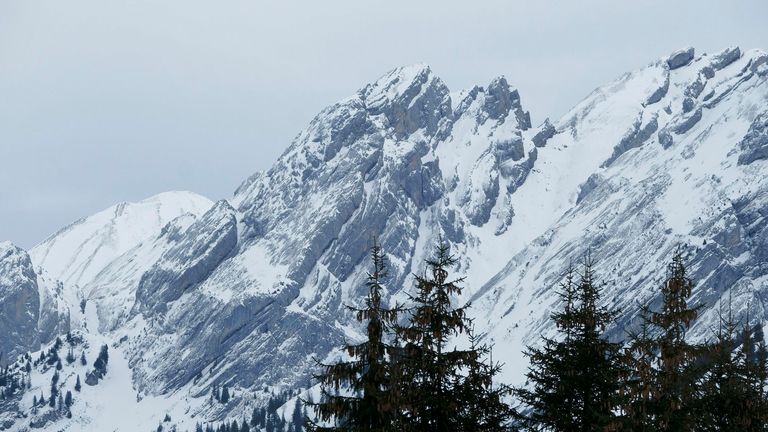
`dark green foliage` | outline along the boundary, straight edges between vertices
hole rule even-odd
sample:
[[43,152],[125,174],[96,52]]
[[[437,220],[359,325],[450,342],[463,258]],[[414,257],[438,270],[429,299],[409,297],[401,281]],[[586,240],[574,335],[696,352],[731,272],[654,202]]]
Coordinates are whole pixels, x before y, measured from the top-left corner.
[[97,376],[100,378],[106,375],[108,362],[109,358],[108,357],[108,345],[102,345],[100,352],[94,364],[94,370]]
[[396,414],[394,397],[391,386],[392,365],[389,355],[395,348],[385,340],[385,331],[397,320],[398,308],[388,309],[382,306],[382,284],[386,276],[385,258],[379,246],[374,244],[371,255],[373,266],[373,272],[369,273],[366,285],[368,293],[363,308],[349,307],[355,313],[357,321],[366,323],[367,340],[359,344],[347,344],[343,350],[350,356],[351,360],[338,362],[334,364],[321,364],[323,372],[315,377],[322,387],[321,401],[317,403],[309,403],[316,415],[318,422],[309,422],[309,429],[315,431],[384,431],[393,423]]
[[47,364],[52,366],[56,364],[56,363],[60,361],[59,358],[57,349],[55,349],[55,344],[54,347],[50,349],[47,356],[45,356],[46,362]]
[[486,355],[491,357],[491,348],[485,345],[480,344],[477,337],[472,332],[470,336],[471,350],[479,354],[478,358],[470,365],[466,377],[461,381],[459,386],[461,411],[461,430],[468,432],[480,431],[491,432],[510,431],[509,423],[516,412],[503,400],[512,394],[513,389],[507,385],[494,383],[494,378],[500,371],[501,365],[490,360],[487,364],[483,359]]
[[479,354],[472,350],[461,350],[449,346],[450,339],[470,330],[471,324],[466,315],[467,306],[454,308],[451,297],[462,294],[460,284],[464,279],[448,280],[448,269],[456,263],[455,257],[450,255],[448,245],[440,242],[434,258],[427,261],[429,275],[416,275],[416,295],[409,296],[413,305],[408,325],[397,328],[398,337],[405,342],[401,360],[399,391],[402,399],[402,423],[406,430],[433,431],[460,430],[463,422],[461,401],[462,385],[462,371],[466,371],[478,361]]
[[746,411],[739,423],[743,431],[748,432],[761,431],[768,431],[768,395],[765,390],[768,383],[768,351],[764,337],[762,323],[753,328],[748,315],[742,334],[742,340],[743,362],[741,370],[744,377],[746,397],[744,399],[746,403]]
[[759,349],[755,343],[752,329],[748,324],[744,327],[741,337],[743,342],[740,350],[738,340],[739,324],[733,319],[730,302],[727,314],[722,313],[722,303],[719,312],[719,323],[714,342],[708,345],[705,355],[702,360],[705,372],[700,382],[700,394],[696,405],[697,409],[695,414],[696,424],[695,430],[704,432],[715,431],[763,431],[766,427],[764,380],[766,369],[765,360],[759,358]]
[[657,340],[657,347],[659,352],[658,367],[655,374],[657,400],[655,425],[659,431],[692,431],[694,420],[692,416],[696,397],[696,361],[700,353],[700,347],[692,345],[686,341],[687,330],[697,317],[700,306],[690,307],[688,303],[692,294],[693,282],[688,276],[682,255],[682,249],[677,249],[668,268],[668,276],[662,288],[662,311],[651,313],[651,321],[660,334]]
[[265,427],[266,417],[266,408],[254,408],[250,421],[250,425],[255,428],[261,428]]
[[58,394],[58,390],[57,383],[58,385],[59,376],[58,371],[55,371],[51,379],[51,391],[50,389],[51,396],[50,400],[51,400],[50,404],[52,404],[49,406],[54,406],[54,402],[53,400],[56,396]]
[[[502,400],[511,392],[507,386],[494,387],[493,378],[499,371],[499,365],[485,360],[490,353],[490,347],[479,343],[479,339],[473,334],[471,321],[467,316],[469,304],[459,307],[453,305],[453,297],[461,295],[463,278],[450,281],[448,270],[456,264],[456,258],[449,253],[449,246],[441,240],[437,246],[434,258],[427,261],[428,273],[422,276],[416,275],[416,294],[409,297],[413,305],[407,325],[396,327],[397,338],[403,341],[403,348],[398,351],[396,380],[399,398],[400,416],[393,430],[432,431],[495,431],[508,430],[512,411]],[[455,343],[455,338],[463,334],[471,343],[470,349],[459,349]]]
[[636,331],[629,331],[629,341],[626,346],[624,359],[627,370],[624,380],[623,392],[625,399],[622,409],[624,417],[624,428],[634,432],[651,432],[656,430],[653,422],[656,404],[655,368],[657,363],[657,344],[651,333],[650,310],[646,307],[642,307],[640,329]]
[[620,421],[617,415],[617,407],[621,406],[620,389],[621,378],[626,374],[621,351],[621,344],[610,342],[603,333],[612,324],[617,313],[601,305],[601,289],[594,279],[591,261],[587,257],[579,282],[574,282],[574,273],[572,269],[568,271],[560,292],[562,308],[551,315],[560,335],[557,339],[545,338],[542,348],[529,347],[526,353],[530,360],[530,366],[527,375],[528,386],[515,389],[515,393],[526,409],[525,414],[520,416],[521,424],[531,430],[562,431],[604,431],[617,429]]
[[[494,387],[493,378],[499,371],[499,365],[486,360],[491,350],[473,335],[471,322],[465,313],[469,306],[454,307],[452,298],[461,294],[460,280],[448,280],[448,269],[456,263],[447,244],[439,242],[434,259],[427,260],[429,275],[416,276],[416,294],[409,297],[414,306],[409,309],[409,319],[406,325],[395,325],[401,307],[386,309],[381,306],[382,280],[385,274],[384,257],[378,245],[373,248],[372,255],[374,272],[369,274],[366,307],[361,309],[353,308],[359,321],[367,323],[367,342],[343,347],[352,360],[323,366],[323,373],[317,377],[322,385],[322,400],[318,403],[308,403],[314,408],[318,423],[310,423],[310,430],[336,431],[507,431],[512,411],[503,399],[510,394],[510,388],[500,385]],[[456,346],[455,338],[461,335],[468,337],[472,346],[464,351]],[[267,419],[266,430],[277,430]]]
[[694,412],[699,401],[699,381],[705,366],[702,347],[690,344],[686,339],[687,330],[698,316],[699,307],[689,307],[689,300],[692,294],[693,282],[688,276],[682,257],[682,249],[677,248],[668,269],[668,275],[661,288],[662,303],[660,311],[652,311],[647,307],[642,307],[640,331],[630,332],[630,341],[627,348],[627,362],[634,367],[625,382],[624,392],[628,396],[623,408],[627,426],[639,431],[693,431],[695,424]]
[[689,306],[693,285],[683,261],[681,248],[673,256],[662,290],[662,308],[656,313],[644,307],[641,314],[642,322],[639,331],[630,333],[630,341],[627,347],[627,361],[633,367],[623,388],[628,398],[622,410],[625,415],[625,429],[636,431],[764,431],[766,426],[765,401],[765,355],[760,354],[763,344],[754,342],[753,333],[748,325],[741,334],[742,344],[739,348],[738,324],[732,316],[730,309],[724,314],[721,307],[714,341],[704,345],[692,345],[686,339],[687,330],[698,316],[699,307]]
[[291,418],[291,424],[290,428],[289,428],[291,432],[299,432],[303,431],[303,427],[306,421],[306,417],[303,406],[301,398],[297,397],[293,408],[293,412]]

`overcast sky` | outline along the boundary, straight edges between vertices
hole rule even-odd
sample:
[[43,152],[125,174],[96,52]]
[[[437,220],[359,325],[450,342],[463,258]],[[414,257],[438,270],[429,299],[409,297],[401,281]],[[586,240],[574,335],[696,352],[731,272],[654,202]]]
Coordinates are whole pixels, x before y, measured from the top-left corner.
[[597,86],[683,46],[692,45],[700,52],[713,52],[731,45],[768,49],[767,1],[466,1],[341,1],[147,0],[1,0],[0,5],[0,237],[29,248],[72,221],[122,201],[135,201],[166,190],[192,190],[214,199],[227,198],[241,181],[256,170],[266,169],[321,108],[351,94],[395,66],[426,61],[452,90],[489,82],[495,76],[504,75],[519,88],[524,106],[530,110],[535,125],[548,116],[558,117]]

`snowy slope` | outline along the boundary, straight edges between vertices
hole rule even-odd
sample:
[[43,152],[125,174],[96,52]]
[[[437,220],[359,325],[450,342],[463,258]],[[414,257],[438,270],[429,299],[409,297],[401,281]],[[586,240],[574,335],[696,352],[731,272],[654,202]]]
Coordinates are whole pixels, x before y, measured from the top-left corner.
[[29,251],[35,265],[45,268],[55,278],[71,286],[77,285],[82,286],[89,282],[107,265],[116,258],[141,243],[157,236],[165,225],[172,220],[186,213],[198,215],[207,210],[213,203],[206,198],[190,192],[165,192],[135,203],[123,202],[69,225]]
[[[65,292],[75,283],[88,301],[86,332],[93,344],[110,342],[119,357],[121,386],[142,400],[129,408],[136,425],[157,425],[167,411],[186,426],[195,419],[239,418],[264,401],[255,389],[307,387],[317,358],[329,356],[344,338],[355,338],[359,330],[343,305],[359,301],[363,294],[367,252],[375,236],[391,261],[386,297],[403,301],[438,236],[446,239],[461,258],[456,273],[467,277],[464,301],[472,299],[479,332],[495,344],[494,357],[505,363],[505,380],[516,384],[523,375],[522,347],[553,329],[547,319],[562,270],[590,249],[606,285],[605,302],[625,308],[620,327],[610,330],[618,336],[631,321],[637,303],[658,301],[656,292],[671,250],[679,243],[689,244],[688,257],[698,285],[695,298],[707,306],[693,333],[699,337],[712,319],[711,308],[727,293],[742,313],[750,303],[754,319],[765,321],[768,222],[765,218],[768,195],[768,55],[732,47],[714,55],[696,55],[693,49],[684,49],[595,90],[563,117],[533,128],[518,93],[502,76],[485,85],[452,93],[426,64],[397,68],[319,113],[272,167],[245,180],[231,200],[180,211],[147,225],[149,211],[113,224],[115,209],[70,227],[32,251],[34,259],[64,281]],[[210,401],[211,388],[227,384],[237,395],[226,406]],[[97,409],[83,412],[79,424],[111,424]],[[103,241],[109,226],[121,226],[117,240]]]
[[[744,156],[755,152],[744,141],[750,134],[760,136],[768,98],[768,83],[764,69],[767,54],[754,50],[741,55],[736,48],[711,56],[689,57],[684,67],[672,68],[664,59],[594,92],[556,124],[557,131],[540,154],[538,169],[512,200],[527,209],[526,231],[539,236],[524,246],[475,298],[489,312],[484,328],[512,360],[524,344],[534,342],[540,333],[550,330],[546,312],[554,300],[552,287],[568,264],[590,250],[607,285],[606,301],[628,312],[623,321],[628,324],[639,303],[659,302],[658,292],[671,252],[679,243],[688,245],[688,259],[698,286],[693,299],[707,306],[693,333],[700,336],[706,332],[718,300],[731,297],[743,317],[749,303],[753,320],[765,320],[764,279],[765,222],[758,210],[765,207],[767,165],[763,162],[743,163]],[[518,358],[509,365],[508,381],[520,380],[522,363]]]

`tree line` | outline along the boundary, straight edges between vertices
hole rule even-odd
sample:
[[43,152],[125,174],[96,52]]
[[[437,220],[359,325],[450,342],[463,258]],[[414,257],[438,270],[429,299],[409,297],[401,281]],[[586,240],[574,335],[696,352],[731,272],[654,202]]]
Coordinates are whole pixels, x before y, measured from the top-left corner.
[[660,288],[661,306],[655,309],[645,305],[638,308],[639,324],[627,330],[624,340],[611,340],[606,332],[616,329],[620,311],[605,306],[593,263],[588,254],[579,269],[568,268],[558,291],[558,309],[550,315],[557,333],[526,349],[529,365],[523,386],[513,387],[495,381],[502,365],[491,360],[491,347],[480,340],[467,313],[471,305],[455,305],[455,297],[461,294],[463,278],[449,279],[449,270],[457,261],[441,240],[423,275],[415,275],[416,285],[407,308],[400,304],[385,306],[382,301],[386,268],[385,255],[378,244],[371,251],[372,270],[367,277],[367,294],[361,307],[349,307],[365,328],[365,341],[343,346],[344,357],[331,364],[320,363],[316,377],[321,393],[319,402],[307,402],[315,414],[306,420],[307,430],[322,432],[372,431],[489,431],[613,432],[757,431],[768,431],[768,398],[766,394],[768,354],[760,325],[734,317],[730,303],[718,307],[718,320],[707,343],[691,343],[686,336],[703,307],[691,303],[694,284],[685,266],[682,249],[675,250]]

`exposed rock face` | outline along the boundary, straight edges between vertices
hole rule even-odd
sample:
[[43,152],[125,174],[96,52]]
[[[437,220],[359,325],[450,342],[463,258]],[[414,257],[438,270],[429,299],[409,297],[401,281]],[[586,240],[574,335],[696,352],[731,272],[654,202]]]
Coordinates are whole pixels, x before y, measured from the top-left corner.
[[664,149],[671,147],[674,142],[674,140],[671,134],[666,130],[661,130],[658,134],[658,140]]
[[410,67],[395,69],[381,79],[361,90],[359,95],[370,115],[383,115],[395,136],[399,138],[403,138],[423,128],[426,134],[431,135],[437,132],[439,124],[450,112],[450,101],[448,89],[439,78],[435,77],[427,66],[419,65]]
[[721,52],[716,54],[712,56],[711,66],[717,70],[720,70],[738,60],[741,56],[741,51],[739,47],[729,47]]
[[532,141],[536,147],[541,147],[545,146],[548,139],[555,135],[556,131],[555,127],[551,123],[549,119],[546,119],[544,123],[539,127],[539,131],[533,136]]
[[658,129],[658,121],[656,115],[650,116],[652,117],[644,122],[641,114],[633,124],[631,129],[624,136],[614,149],[614,151],[610,158],[603,163],[603,166],[608,166],[619,157],[630,149],[638,147],[648,140]]
[[146,314],[164,313],[168,304],[180,298],[186,290],[204,280],[237,245],[237,231],[233,208],[225,201],[221,201],[188,228],[184,233],[160,258],[157,263],[142,276],[135,299],[140,310]]
[[664,78],[659,86],[655,88],[653,92],[647,97],[645,104],[649,105],[657,103],[662,100],[669,90],[670,81],[669,80],[669,73],[666,71],[664,71]]
[[682,118],[672,126],[672,130],[678,135],[683,134],[689,131],[702,117],[703,110],[700,108],[688,116]]
[[667,60],[668,67],[672,70],[688,65],[694,58],[694,48],[688,48],[672,53]]
[[49,341],[59,334],[66,333],[69,329],[68,315],[62,306],[60,296],[61,285],[38,276],[27,252],[8,242],[0,242],[0,330],[3,334],[0,338],[0,365],[27,351],[37,350],[40,344]]
[[91,371],[86,374],[85,383],[90,386],[94,386],[98,385],[99,379],[98,375],[93,371]]
[[749,164],[757,160],[768,159],[768,112],[758,115],[752,123],[747,133],[738,145],[742,151],[737,162],[741,165]]
[[37,328],[39,318],[40,302],[36,276],[27,253],[9,243],[0,243],[0,319],[0,328],[4,329],[4,334],[0,341],[0,349],[3,353],[3,359],[12,358],[24,351],[31,349],[40,343]]

